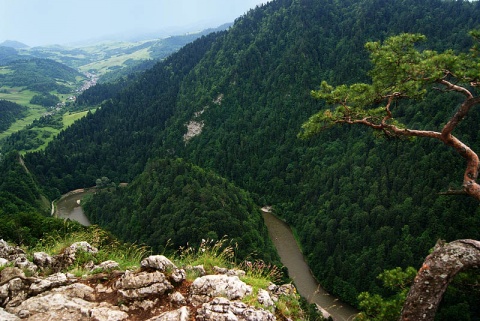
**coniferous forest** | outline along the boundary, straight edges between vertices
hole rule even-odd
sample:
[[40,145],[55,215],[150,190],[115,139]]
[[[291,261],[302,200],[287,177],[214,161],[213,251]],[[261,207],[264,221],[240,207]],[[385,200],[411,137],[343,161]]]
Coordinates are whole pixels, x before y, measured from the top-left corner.
[[[448,241],[463,238],[480,239],[480,214],[477,201],[464,196],[447,196],[438,193],[460,186],[464,165],[453,151],[435,141],[423,140],[398,140],[375,136],[366,128],[344,126],[330,129],[307,141],[298,138],[302,123],[311,115],[327,106],[309,95],[325,80],[334,85],[366,82],[370,64],[364,44],[405,32],[425,34],[428,40],[420,45],[436,51],[467,51],[473,43],[468,31],[480,28],[480,2],[444,0],[345,0],[275,0],[253,10],[238,18],[230,29],[203,36],[126,83],[104,84],[86,91],[79,101],[104,101],[100,108],[62,132],[44,151],[26,154],[25,162],[37,187],[25,198],[35,203],[39,198],[35,191],[53,199],[70,190],[94,185],[98,178],[107,177],[115,183],[128,182],[129,186],[96,194],[85,207],[90,219],[127,241],[145,242],[158,249],[165,247],[167,239],[180,246],[187,242],[199,243],[202,238],[230,236],[240,244],[245,258],[253,252],[262,253],[265,260],[277,260],[262,223],[258,207],[271,204],[275,213],[291,224],[313,272],[323,287],[355,306],[362,291],[385,294],[376,276],[389,268],[414,266],[416,270],[439,238]],[[402,106],[401,120],[412,128],[441,128],[454,111],[447,108],[456,102],[455,97],[433,97]],[[438,320],[479,320],[478,286],[467,286],[475,276],[469,275],[445,296],[446,307],[439,312]],[[473,110],[459,128],[459,135],[475,150],[479,150],[478,132],[479,110]],[[2,204],[1,216],[28,212],[18,195],[10,207]],[[187,123],[201,124],[200,135],[186,139]],[[1,184],[0,191],[7,198],[6,184]]]

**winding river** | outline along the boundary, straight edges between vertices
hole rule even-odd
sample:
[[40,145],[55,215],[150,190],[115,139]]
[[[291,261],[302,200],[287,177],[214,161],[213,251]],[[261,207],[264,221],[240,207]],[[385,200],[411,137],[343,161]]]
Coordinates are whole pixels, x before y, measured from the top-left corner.
[[56,202],[52,209],[52,215],[53,215],[59,218],[68,219],[79,222],[81,224],[87,226],[91,225],[91,224],[86,216],[83,211],[81,204],[83,197],[94,192],[94,189],[81,189],[72,191],[64,195]]
[[336,321],[348,321],[353,320],[358,311],[352,307],[342,302],[322,289],[318,282],[313,276],[309,267],[306,262],[289,226],[270,212],[262,208],[264,220],[269,232],[269,234],[275,246],[283,264],[288,268],[289,276],[293,280],[298,291],[308,302],[316,304],[324,310]]
[[[343,303],[323,290],[312,274],[295,239],[291,230],[288,225],[264,208],[262,209],[264,220],[269,232],[269,234],[280,256],[282,262],[288,269],[289,275],[293,280],[300,294],[304,297],[311,303],[315,303],[331,316],[336,321],[351,321],[358,312],[350,306]],[[74,220],[86,226],[91,225],[83,211],[81,204],[83,197],[94,192],[94,189],[87,190],[81,189],[67,193],[56,202],[56,206],[52,210],[52,214],[60,218]]]

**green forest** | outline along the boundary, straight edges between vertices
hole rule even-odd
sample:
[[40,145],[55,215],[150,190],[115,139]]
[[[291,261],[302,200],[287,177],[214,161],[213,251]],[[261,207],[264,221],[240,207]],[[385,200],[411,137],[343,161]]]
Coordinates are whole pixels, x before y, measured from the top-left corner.
[[25,116],[26,109],[25,107],[15,103],[6,100],[0,99],[0,132],[8,129],[12,123],[16,120]]
[[108,188],[97,193],[83,206],[91,222],[105,228],[125,241],[147,244],[155,251],[161,253],[174,250],[186,245],[198,247],[203,239],[214,240],[226,238],[236,245],[238,260],[251,259],[249,260],[261,259],[268,262],[279,262],[263,221],[259,208],[247,193],[212,172],[207,171],[179,159],[163,159],[149,162],[144,172],[126,187]]
[[[204,238],[229,236],[242,245],[242,256],[255,252],[265,254],[264,259],[275,259],[257,208],[268,205],[293,228],[314,275],[326,289],[352,305],[358,306],[358,295],[364,291],[388,295],[377,278],[384,270],[412,266],[417,270],[439,238],[448,242],[461,238],[480,239],[478,202],[465,196],[447,196],[439,193],[461,185],[464,163],[452,150],[433,140],[398,140],[376,135],[367,128],[344,126],[335,127],[307,140],[298,138],[301,126],[310,116],[327,107],[324,102],[314,99],[310,93],[318,88],[323,80],[334,85],[366,82],[371,66],[365,44],[405,32],[425,34],[427,40],[419,45],[426,50],[466,52],[474,43],[468,32],[480,27],[480,2],[444,0],[372,0],[350,1],[276,0],[256,8],[238,18],[230,29],[202,37],[124,83],[105,84],[87,90],[78,100],[83,104],[103,102],[100,108],[58,135],[43,151],[25,154],[25,164],[49,200],[76,188],[94,186],[97,178],[106,177],[117,183],[128,182],[128,187],[103,191],[92,198],[85,209],[92,220],[129,241],[145,242],[162,251],[169,239],[178,247],[187,242],[198,243]],[[444,97],[431,93],[425,100],[401,103],[399,119],[411,128],[441,128],[454,111],[449,108],[461,101],[454,95]],[[448,293],[437,320],[480,320],[478,274],[465,277]],[[473,110],[458,128],[458,135],[475,150],[479,150],[478,135],[479,110]],[[188,141],[183,138],[192,119],[203,124],[202,132]],[[225,233],[225,219],[239,226],[238,234]]]
[[0,72],[0,87],[4,86],[11,87],[21,87],[45,94],[51,91],[55,91],[61,94],[67,94],[72,92],[77,82],[77,76],[84,80],[84,76],[77,71],[60,63],[46,59],[31,58],[33,59],[24,59],[12,61],[1,68],[6,72]]

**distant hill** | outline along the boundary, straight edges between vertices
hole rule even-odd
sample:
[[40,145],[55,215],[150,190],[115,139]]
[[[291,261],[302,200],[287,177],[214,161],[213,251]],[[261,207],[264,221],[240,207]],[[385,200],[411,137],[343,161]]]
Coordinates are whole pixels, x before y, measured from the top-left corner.
[[46,59],[35,59],[22,59],[11,61],[0,68],[0,87],[21,87],[29,89],[36,92],[46,93],[55,90],[59,93],[66,94],[74,91],[77,78],[81,79],[86,78],[81,74],[72,68],[52,60]]
[[1,43],[0,42],[0,46],[8,47],[16,49],[24,49],[29,48],[29,46],[23,43],[16,41],[11,40],[7,40]]
[[144,71],[153,65],[144,62],[152,59],[155,61],[164,59],[187,44],[197,39],[210,33],[225,30],[231,26],[231,24],[225,24],[216,28],[212,28],[200,31],[186,33],[179,35],[164,36],[160,39],[156,33],[141,35],[134,38],[127,38],[130,40],[104,40],[99,42],[82,45],[77,45],[73,47],[56,45],[35,47],[27,49],[21,50],[21,54],[33,57],[54,60],[83,72],[93,72],[102,77],[100,79],[101,82],[111,81],[127,75],[132,72]]
[[17,59],[20,59],[21,57],[18,53],[16,49],[10,47],[0,46],[0,66],[11,62]]

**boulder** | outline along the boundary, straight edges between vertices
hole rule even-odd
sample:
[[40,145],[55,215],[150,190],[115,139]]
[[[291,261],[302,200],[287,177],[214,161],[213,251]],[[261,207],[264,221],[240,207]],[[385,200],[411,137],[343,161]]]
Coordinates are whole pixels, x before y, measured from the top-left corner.
[[271,312],[249,306],[242,302],[236,301],[231,301],[222,297],[217,297],[208,303],[204,303],[197,311],[196,321],[272,321],[276,320],[275,316]]
[[32,273],[35,273],[38,269],[37,265],[36,265],[28,260],[25,256],[19,256],[12,262],[14,262],[14,266],[19,268],[25,271],[28,271]]
[[162,255],[154,255],[148,257],[141,261],[141,265],[142,269],[154,269],[162,272],[166,272],[168,270],[172,270],[177,268],[169,259]]
[[267,308],[272,307],[275,305],[268,291],[261,289],[258,290],[257,300],[261,305]]
[[158,316],[148,319],[147,321],[188,321],[190,318],[190,313],[189,309],[185,306],[184,306],[176,310],[165,312],[161,314]]
[[179,283],[183,282],[186,278],[186,273],[184,269],[180,269],[176,268],[172,271],[171,277],[174,283]]
[[208,301],[214,297],[223,296],[231,300],[241,299],[252,292],[252,287],[247,285],[236,276],[218,275],[206,275],[195,280],[191,286],[191,295],[190,299],[193,305],[195,306]]
[[186,298],[179,292],[177,291],[170,294],[169,293],[169,298],[171,302],[175,305],[179,306],[180,305],[184,305],[187,303],[186,300]]
[[7,242],[2,239],[0,239],[0,258],[3,258],[8,260],[9,261],[13,261],[18,257],[25,257],[25,253],[20,247],[16,246],[10,246]]
[[91,271],[101,270],[99,271],[112,270],[117,270],[120,268],[119,263],[116,262],[112,260],[108,260],[103,262],[98,265],[94,265],[91,269]]
[[7,259],[1,258],[0,259],[0,267],[5,266],[9,261]]
[[5,321],[20,321],[20,318],[15,315],[11,314],[7,312],[2,308],[0,308],[0,320]]
[[116,283],[116,288],[119,289],[119,293],[126,299],[139,299],[147,297],[151,295],[160,295],[173,288],[173,287],[166,278],[164,274],[158,271],[151,273],[144,272],[134,273],[127,271]]
[[121,311],[116,307],[114,307],[109,305],[107,306],[102,306],[91,309],[90,314],[90,320],[93,321],[116,321],[127,320],[129,316],[126,312]]
[[30,287],[30,292],[35,295],[45,291],[52,288],[62,286],[67,284],[68,280],[67,276],[63,273],[58,273],[51,275],[44,279],[38,279],[38,281],[31,284]]
[[54,261],[53,257],[48,254],[44,252],[35,252],[33,255],[33,263],[42,268],[45,268],[50,267],[53,265]]

